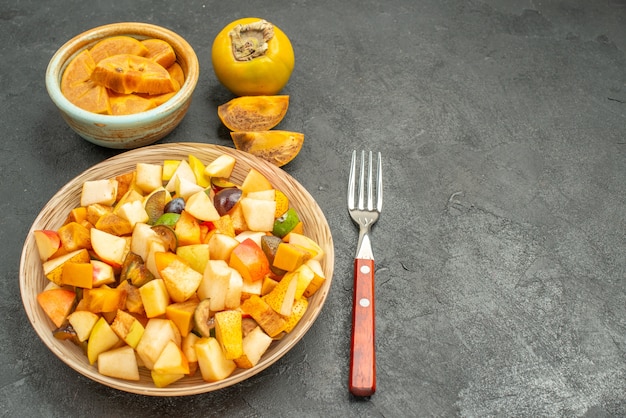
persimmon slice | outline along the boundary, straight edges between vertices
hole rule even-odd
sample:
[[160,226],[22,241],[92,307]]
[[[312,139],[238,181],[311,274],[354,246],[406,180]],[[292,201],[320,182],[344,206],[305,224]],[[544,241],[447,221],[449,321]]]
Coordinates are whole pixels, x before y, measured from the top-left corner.
[[218,106],[218,116],[225,126],[232,131],[264,131],[269,130],[276,126],[284,117],[288,109],[289,103],[289,95],[273,95],[271,96],[243,96],[235,98],[224,104]]
[[140,41],[132,37],[123,35],[121,36],[115,36],[104,39],[95,44],[90,50],[92,56],[96,64],[102,60],[109,57],[122,54],[128,54],[140,56],[145,56],[148,52],[148,48]]
[[304,140],[304,134],[296,132],[276,130],[269,130],[265,131],[257,131],[245,132],[237,131],[230,134],[236,149],[247,152],[267,161],[279,167],[284,165],[293,160],[301,150]]
[[148,52],[143,56],[153,60],[165,68],[168,68],[176,62],[176,55],[174,50],[171,45],[167,42],[160,39],[147,39],[140,42],[147,48]]
[[71,60],[63,74],[61,81],[61,91],[68,100],[75,105],[85,110],[95,113],[104,114],[108,114],[110,110],[106,89],[92,81],[90,77],[92,72],[96,65],[89,51],[84,50]]
[[130,54],[121,54],[109,57],[98,62],[91,76],[92,80],[118,93],[126,94],[135,93],[160,94],[176,91],[178,83],[174,83],[168,71],[163,67],[150,59]]
[[157,104],[152,100],[135,94],[121,94],[113,92],[109,92],[109,99],[112,115],[124,115],[133,114],[146,111],[156,107]]

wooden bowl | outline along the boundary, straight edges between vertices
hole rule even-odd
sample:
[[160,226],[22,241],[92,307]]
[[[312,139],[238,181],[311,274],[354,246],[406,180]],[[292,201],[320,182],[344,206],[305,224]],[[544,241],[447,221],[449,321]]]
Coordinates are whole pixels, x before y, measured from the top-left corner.
[[[323,212],[309,193],[294,179],[282,170],[249,154],[222,146],[191,143],[154,145],[122,153],[90,168],[72,180],[58,191],[42,209],[30,229],[22,251],[19,276],[22,301],[30,322],[45,345],[60,359],[73,369],[92,380],[123,391],[154,396],[177,396],[197,394],[216,390],[230,386],[255,375],[273,364],[288,352],[305,334],[310,328],[322,309],[330,288],[334,265],[334,248],[330,229]],[[186,159],[192,153],[206,164],[222,154],[233,155],[237,161],[231,180],[240,185],[249,169],[253,167],[265,175],[275,188],[284,192],[304,223],[304,233],[318,243],[326,253],[322,265],[326,278],[323,285],[309,300],[309,308],[294,330],[273,343],[257,365],[250,369],[238,369],[229,377],[221,381],[210,383],[204,382],[198,370],[193,377],[186,377],[165,388],[155,388],[148,369],[140,368],[141,380],[135,382],[106,377],[99,373],[96,366],[90,365],[84,352],[72,342],[55,339],[52,333],[55,327],[37,303],[36,295],[44,289],[48,282],[43,273],[42,266],[32,231],[40,229],[58,229],[63,223],[71,209],[79,205],[82,185],[85,181],[108,178],[134,170],[137,162],[161,163],[166,159]]]
[[[49,62],[46,72],[45,81],[48,94],[69,126],[73,130],[85,140],[104,147],[116,149],[130,149],[153,144],[171,132],[182,120],[188,111],[199,76],[199,62],[193,48],[179,35],[166,28],[146,23],[132,22],[120,22],[97,27],[84,32],[69,40],[58,49]],[[161,39],[169,43],[175,51],[178,62],[181,66],[185,75],[185,81],[178,92],[166,102],[148,111],[127,115],[105,115],[93,113],[80,108],[69,101],[63,94],[60,87],[62,75],[69,62],[83,50],[91,47],[99,41],[113,36],[129,36],[141,40],[149,38]]]

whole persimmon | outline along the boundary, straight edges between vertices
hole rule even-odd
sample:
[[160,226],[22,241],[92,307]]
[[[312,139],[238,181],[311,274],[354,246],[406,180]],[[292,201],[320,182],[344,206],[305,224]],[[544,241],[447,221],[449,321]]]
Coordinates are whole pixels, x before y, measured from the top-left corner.
[[285,33],[273,24],[263,19],[255,18],[242,18],[234,21],[225,26],[217,35],[212,46],[212,61],[215,74],[218,80],[236,96],[274,95],[281,91],[287,83],[292,73],[295,62],[294,50],[289,39]]

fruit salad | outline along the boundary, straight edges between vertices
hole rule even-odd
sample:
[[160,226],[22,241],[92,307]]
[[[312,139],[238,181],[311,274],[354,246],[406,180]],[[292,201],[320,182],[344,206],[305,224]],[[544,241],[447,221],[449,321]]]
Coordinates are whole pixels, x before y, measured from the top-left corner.
[[37,230],[33,232],[45,276],[50,282],[37,297],[38,304],[54,325],[51,330],[56,338],[68,340],[83,348],[88,360],[102,375],[132,381],[140,380],[140,369],[147,368],[156,387],[164,387],[198,372],[207,383],[223,380],[239,368],[246,369],[256,366],[274,341],[293,331],[307,310],[310,298],[326,281],[322,267],[325,254],[320,245],[305,235],[303,225],[285,193],[274,188],[268,179],[256,169],[250,168],[241,184],[231,183],[230,178],[236,162],[233,156],[222,154],[207,164],[192,155],[180,160],[166,160],[161,164],[137,162],[135,170],[115,177],[86,181],[82,186],[80,205],[70,211],[64,224],[56,230]]

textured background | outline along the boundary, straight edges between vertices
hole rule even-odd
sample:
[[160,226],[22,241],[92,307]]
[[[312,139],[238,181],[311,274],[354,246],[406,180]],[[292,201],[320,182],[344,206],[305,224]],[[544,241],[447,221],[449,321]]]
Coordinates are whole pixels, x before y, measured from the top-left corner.
[[[626,161],[626,2],[622,0],[587,1],[441,0],[372,0],[212,1],[112,0],[108,2],[7,0],[0,5],[0,179],[0,232],[4,243],[0,258],[0,416],[325,416],[626,416]],[[25,235],[39,210],[61,186],[90,166],[118,153],[83,142],[63,123],[44,89],[46,63],[61,44],[86,29],[115,21],[144,21],[169,27],[190,41],[200,60],[201,76],[191,109],[182,124],[162,142],[200,142],[233,146],[216,116],[216,106],[232,98],[214,79],[209,51],[215,34],[229,21],[247,16],[265,17],[289,34],[296,53],[296,68],[284,93],[291,95],[290,109],[280,128],[306,133],[303,152],[284,169],[302,183],[319,202],[332,228],[336,247],[335,275],[326,306],[308,334],[279,362],[250,380],[219,392],[183,398],[150,398],[120,392],[95,383],[70,370],[37,339],[21,305],[18,280],[20,254]],[[357,233],[345,209],[347,165],[352,148],[382,150],[385,170],[385,212],[373,231],[377,286],[378,392],[367,401],[352,399],[347,389],[353,257]]]

